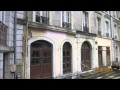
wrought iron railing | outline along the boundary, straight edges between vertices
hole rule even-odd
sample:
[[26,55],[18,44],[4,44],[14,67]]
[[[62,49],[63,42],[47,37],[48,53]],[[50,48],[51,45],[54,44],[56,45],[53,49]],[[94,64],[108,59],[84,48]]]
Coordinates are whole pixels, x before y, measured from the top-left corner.
[[8,28],[4,23],[0,21],[0,44],[6,46],[7,44],[7,28]]
[[109,33],[106,33],[106,37],[109,37]]
[[89,33],[89,28],[87,26],[83,26],[83,31],[87,33]]
[[101,36],[101,31],[98,31],[98,36]]
[[45,17],[36,15],[36,22],[39,22],[43,24],[49,24],[49,17]]
[[71,23],[63,22],[62,23],[63,28],[66,28],[71,29]]

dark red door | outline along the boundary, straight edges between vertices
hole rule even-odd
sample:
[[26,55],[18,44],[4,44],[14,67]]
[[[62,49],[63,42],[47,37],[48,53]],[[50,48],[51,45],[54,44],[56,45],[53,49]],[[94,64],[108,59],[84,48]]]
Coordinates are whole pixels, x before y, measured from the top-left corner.
[[71,55],[72,51],[71,53],[71,47],[70,43],[66,42],[63,46],[63,74],[70,73],[71,71]]
[[30,75],[31,79],[39,79],[52,78],[52,48],[51,44],[45,41],[37,41],[31,44],[31,62]]
[[90,44],[89,46],[88,42],[84,42],[81,49],[81,67],[82,71],[86,71],[91,69],[91,58],[90,55],[91,57],[91,53]]

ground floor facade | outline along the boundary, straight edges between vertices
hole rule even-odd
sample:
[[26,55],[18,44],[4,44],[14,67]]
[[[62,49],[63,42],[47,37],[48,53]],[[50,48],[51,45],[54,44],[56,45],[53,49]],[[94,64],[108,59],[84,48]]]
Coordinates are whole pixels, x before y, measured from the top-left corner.
[[82,73],[84,73],[92,70],[95,68],[99,67],[110,66],[112,61],[112,42],[110,39],[100,38],[91,35],[77,34],[61,32],[49,30],[40,29],[30,28],[29,29],[31,32],[31,36],[32,37],[28,38],[27,51],[26,59],[25,61],[24,56],[16,61],[16,74],[10,71],[10,66],[15,63],[14,60],[14,52],[0,52],[0,78],[10,79],[17,78],[19,72],[20,77],[18,78],[29,79],[47,79],[49,78],[54,79],[58,79],[70,77],[71,78],[75,78]]
[[96,52],[97,48],[97,46],[95,43],[96,37],[94,36],[80,35],[79,33],[78,35],[65,33],[61,32],[52,31],[48,30],[45,31],[41,29],[37,30],[37,29],[30,29],[32,36],[28,41],[28,56],[27,58],[25,71],[26,75],[25,78],[30,79],[39,78],[43,79],[50,78],[65,78],[71,76],[71,78],[75,78],[76,77],[82,73],[93,70],[94,68],[98,67],[98,63],[96,58],[97,56]]

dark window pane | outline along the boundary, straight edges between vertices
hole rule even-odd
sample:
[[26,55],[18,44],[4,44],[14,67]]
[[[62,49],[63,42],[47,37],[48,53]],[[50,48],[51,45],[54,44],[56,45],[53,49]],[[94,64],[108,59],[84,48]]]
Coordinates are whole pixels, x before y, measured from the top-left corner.
[[40,22],[40,16],[36,15],[36,22]]
[[49,58],[51,55],[51,51],[49,51],[48,54]]
[[39,57],[39,51],[36,51],[36,57]]
[[36,59],[36,64],[39,64],[39,59]]
[[67,57],[67,62],[70,62],[70,57]]
[[35,51],[32,51],[32,57],[35,57]]
[[36,64],[35,63],[35,59],[32,59],[31,62],[32,65]]
[[45,50],[44,55],[44,57],[47,57],[47,52]]
[[63,57],[63,63],[67,62],[66,61],[66,57]]
[[63,56],[65,56],[65,51],[63,51]]
[[65,70],[65,64],[63,64],[63,70]]
[[70,51],[67,51],[67,56],[70,56]]
[[67,63],[67,68],[70,68],[71,67],[70,63]]
[[51,59],[49,58],[44,58],[44,63],[51,63]]

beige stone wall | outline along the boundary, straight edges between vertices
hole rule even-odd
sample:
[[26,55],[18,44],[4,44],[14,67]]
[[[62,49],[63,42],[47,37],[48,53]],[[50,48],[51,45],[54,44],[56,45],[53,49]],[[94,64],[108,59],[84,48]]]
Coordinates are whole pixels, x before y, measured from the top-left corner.
[[[96,57],[95,56],[96,62],[96,64],[98,64],[98,46],[102,46],[103,52],[102,51],[103,57],[103,64],[106,65],[106,48],[107,46],[110,47],[110,60],[112,63],[112,45],[111,47],[112,43],[111,39],[99,38],[97,36],[95,41],[97,42],[96,49],[96,53],[95,51]],[[98,66],[99,65],[97,65],[97,66]]]
[[55,32],[48,30],[50,31],[39,30],[41,29],[37,30],[31,29],[32,35],[33,37],[31,38],[40,37],[46,37],[50,39],[55,42],[55,48],[56,46],[55,51],[55,76],[58,76],[62,74],[61,71],[61,63],[62,57],[61,59],[62,54],[61,56],[62,52],[61,54],[62,50],[61,52],[63,44],[66,40],[67,41],[70,42],[72,46],[72,51],[73,49],[72,54],[72,73],[75,72],[77,72],[78,69],[77,66],[78,68],[77,63],[78,65],[77,60],[77,55],[78,57],[77,52],[77,39],[73,36],[75,35],[67,34],[68,33]]

